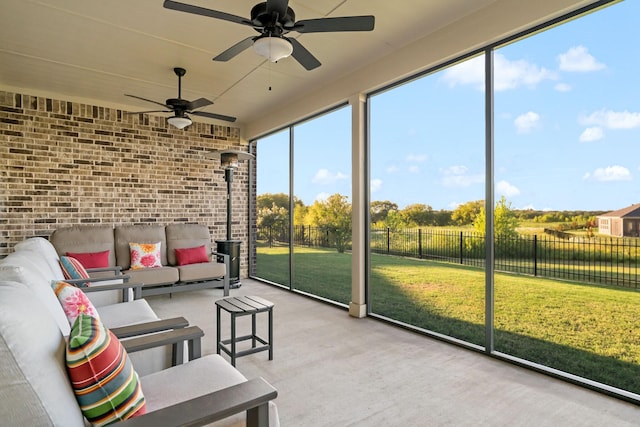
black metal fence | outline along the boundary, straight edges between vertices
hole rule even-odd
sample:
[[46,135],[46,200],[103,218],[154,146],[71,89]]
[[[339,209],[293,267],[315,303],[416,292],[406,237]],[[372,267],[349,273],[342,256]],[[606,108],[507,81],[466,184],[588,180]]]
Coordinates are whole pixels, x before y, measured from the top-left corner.
[[[513,238],[496,238],[494,250],[494,263],[496,271],[511,272],[542,277],[572,280],[588,283],[613,285],[638,289],[640,285],[640,238],[591,238],[581,237],[559,238],[547,235],[521,235]],[[460,231],[445,229],[407,229],[395,230],[384,228],[370,230],[370,248],[373,253],[385,254],[468,265],[481,268],[485,268],[485,235],[471,231]],[[294,226],[293,244],[297,246],[320,247],[331,247],[331,237],[329,233],[312,226]],[[272,244],[289,244],[288,230],[258,229],[258,239]]]

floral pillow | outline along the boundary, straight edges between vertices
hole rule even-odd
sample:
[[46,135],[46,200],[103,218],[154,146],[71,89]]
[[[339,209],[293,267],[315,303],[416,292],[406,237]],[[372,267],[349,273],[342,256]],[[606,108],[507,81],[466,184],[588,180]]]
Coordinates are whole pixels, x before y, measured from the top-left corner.
[[162,267],[161,258],[161,242],[155,243],[130,243],[131,270]]
[[94,317],[99,318],[98,312],[86,295],[82,290],[72,285],[62,281],[53,281],[51,285],[61,305],[70,325],[73,325],[77,317],[81,314],[86,314]]

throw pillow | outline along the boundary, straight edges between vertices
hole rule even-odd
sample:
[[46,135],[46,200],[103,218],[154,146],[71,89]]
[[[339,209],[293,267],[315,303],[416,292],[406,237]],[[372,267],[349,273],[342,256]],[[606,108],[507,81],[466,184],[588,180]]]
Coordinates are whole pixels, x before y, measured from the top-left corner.
[[86,295],[81,289],[62,281],[53,281],[51,285],[55,294],[59,301],[70,325],[73,325],[77,317],[81,314],[85,314],[99,318],[97,311]]
[[102,426],[146,413],[146,404],[138,376],[133,367],[124,348],[115,335],[96,318],[83,313],[79,315],[72,327],[66,352],[66,364],[70,381],[80,407],[86,418],[96,426]]
[[131,270],[139,269],[162,267],[161,260],[161,242],[155,243],[130,243],[131,259]]
[[191,248],[179,248],[175,249],[175,253],[178,265],[180,266],[184,265],[210,262],[207,254],[205,244],[200,246]]
[[[60,256],[59,262],[65,279],[88,279],[91,278],[83,266],[76,258],[68,256]],[[81,287],[89,286],[88,282],[85,283],[77,285]]]
[[109,266],[109,249],[101,252],[83,253],[78,253],[66,252],[66,255],[75,258],[86,268],[103,268]]

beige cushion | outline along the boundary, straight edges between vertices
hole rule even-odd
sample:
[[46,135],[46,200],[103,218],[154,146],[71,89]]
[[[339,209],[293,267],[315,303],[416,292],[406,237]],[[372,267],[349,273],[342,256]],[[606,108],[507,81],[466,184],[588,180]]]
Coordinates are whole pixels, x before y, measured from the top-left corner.
[[[43,272],[48,271],[47,276],[52,280],[62,280],[64,277],[62,270],[59,264],[59,258],[53,245],[45,239],[40,237],[26,239],[16,244],[14,248],[15,252],[30,251],[38,253],[39,263],[39,267]],[[41,261],[45,261],[45,263],[41,263]]]
[[178,281],[179,279],[178,269],[174,267],[160,267],[158,268],[149,268],[123,271],[125,274],[130,276],[129,283],[137,284],[142,283],[146,286],[161,285],[172,284]]
[[37,262],[38,258],[34,258],[29,251],[13,252],[8,256],[0,261],[0,276],[4,280],[18,282],[28,289],[32,289],[31,299],[38,299],[44,308],[47,309],[55,324],[63,335],[68,335],[70,331],[70,326],[62,308],[50,285],[52,279],[46,276],[42,271],[37,268]]
[[50,425],[75,427],[85,426],[84,421],[67,377],[65,363],[65,341],[50,313],[33,295],[31,291],[22,285],[14,282],[0,281],[0,358],[2,365],[0,373],[0,417],[3,425],[22,426]]
[[124,271],[130,269],[130,248],[129,243],[152,243],[161,242],[161,257],[162,265],[167,265],[167,245],[165,233],[165,227],[160,225],[131,225],[127,226],[117,226],[115,229],[115,248],[117,265],[121,266]]
[[66,255],[67,252],[80,253],[85,253],[100,252],[105,250],[109,250],[109,266],[116,266],[116,259],[114,237],[114,228],[110,225],[80,225],[56,229],[49,238],[59,255]]
[[[245,382],[246,378],[219,355],[213,354],[141,378],[142,386],[149,412],[237,384]],[[241,413],[212,424],[216,426],[246,426],[246,413]],[[279,419],[276,406],[270,401],[269,410],[270,427],[279,426]]]
[[192,264],[176,267],[179,273],[180,281],[187,282],[207,280],[220,278],[224,276],[226,272],[225,264],[214,262]]
[[207,254],[211,254],[211,236],[208,227],[203,224],[170,224],[166,226],[167,259],[168,265],[177,265],[175,249],[199,247],[197,246],[205,245]]

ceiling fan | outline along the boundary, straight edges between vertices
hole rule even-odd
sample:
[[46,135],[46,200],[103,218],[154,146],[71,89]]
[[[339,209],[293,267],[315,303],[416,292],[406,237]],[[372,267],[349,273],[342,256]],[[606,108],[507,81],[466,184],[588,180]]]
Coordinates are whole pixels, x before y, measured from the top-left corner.
[[300,33],[334,32],[357,31],[372,31],[374,27],[375,17],[371,15],[323,18],[295,21],[295,13],[288,5],[288,0],[269,0],[255,5],[250,12],[250,19],[218,11],[169,0],[164,0],[164,7],[170,9],[228,21],[254,28],[260,35],[244,39],[212,59],[216,61],[228,61],[252,45],[257,53],[273,62],[291,55],[308,71],[318,67],[322,64],[298,41],[294,38],[284,37],[287,33],[294,31]]
[[191,120],[186,113],[198,116],[221,120],[231,122],[235,122],[236,118],[228,116],[212,113],[193,110],[214,104],[213,102],[205,98],[200,98],[194,101],[188,101],[181,98],[181,79],[186,73],[185,68],[175,67],[174,72],[178,77],[178,97],[167,99],[164,104],[151,100],[140,97],[135,95],[125,94],[125,96],[131,97],[162,106],[166,110],[155,110],[135,112],[131,112],[126,114],[133,114],[163,112],[173,112],[174,116],[167,118],[168,122],[179,129],[181,129],[192,124]]

